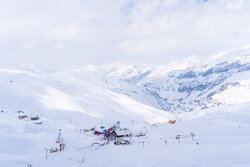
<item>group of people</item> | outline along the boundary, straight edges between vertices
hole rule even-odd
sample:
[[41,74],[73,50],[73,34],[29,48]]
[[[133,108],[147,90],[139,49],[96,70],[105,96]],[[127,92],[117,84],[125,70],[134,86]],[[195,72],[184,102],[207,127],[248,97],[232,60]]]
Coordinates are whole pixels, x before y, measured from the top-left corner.
[[65,144],[64,143],[60,143],[59,145],[60,151],[63,151],[65,146]]

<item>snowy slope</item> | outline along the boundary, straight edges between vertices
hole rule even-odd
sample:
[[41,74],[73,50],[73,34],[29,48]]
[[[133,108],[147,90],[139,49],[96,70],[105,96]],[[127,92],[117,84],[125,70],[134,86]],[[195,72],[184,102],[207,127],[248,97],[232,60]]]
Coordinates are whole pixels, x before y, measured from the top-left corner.
[[[117,119],[120,118],[129,119],[136,118],[149,121],[164,121],[168,120],[167,117],[171,117],[171,114],[166,113],[149,106],[144,105],[121,94],[115,93],[92,84],[78,79],[71,75],[63,74],[65,75],[59,75],[56,73],[37,73],[21,70],[1,70],[1,90],[2,94],[0,97],[2,102],[1,106],[2,110],[17,110],[21,109],[32,112],[37,112],[40,114],[45,114],[52,117],[61,112],[66,113],[80,115],[93,120],[102,118],[109,119],[110,115],[117,115]],[[136,109],[140,107],[140,110]],[[115,117],[111,118],[115,120]],[[54,112],[47,112],[52,111]]]
[[[123,122],[129,122],[133,121],[145,123],[164,122],[175,117],[171,114],[140,103],[124,95],[116,93],[95,85],[90,82],[83,81],[66,72],[39,72],[22,68],[16,69],[5,69],[0,69],[0,103],[0,158],[0,166],[10,167],[17,166],[25,166],[29,163],[35,164],[37,162],[36,166],[48,166],[44,160],[44,148],[50,148],[58,145],[55,142],[58,133],[58,129],[62,129],[64,134],[65,140],[71,151],[75,154],[76,150],[90,144],[95,141],[95,137],[84,136],[78,139],[79,129],[90,128],[104,124],[111,125],[119,120]],[[36,115],[40,115],[40,120],[36,121],[32,121],[28,118],[21,120],[17,118],[21,115],[25,115],[29,116]],[[69,166],[79,163],[68,161],[62,163]],[[62,154],[61,157],[55,157],[58,161],[66,159]],[[18,113],[21,109],[24,113]],[[54,166],[53,163],[48,165]],[[37,124],[42,122],[42,125]]]
[[[139,166],[148,167],[173,165],[178,167],[187,166],[201,167],[212,166],[219,167],[223,165],[231,167],[237,166],[247,167],[250,163],[249,159],[250,145],[249,146],[250,135],[249,130],[250,126],[249,117],[250,115],[249,110],[250,103],[239,105],[232,105],[219,108],[216,110],[204,110],[198,113],[187,113],[179,116],[181,119],[174,125],[163,123],[159,123],[153,126],[142,121],[135,120],[133,124],[129,121],[121,121],[121,126],[128,128],[135,134],[138,132],[146,132],[146,137],[131,137],[132,144],[125,146],[118,146],[111,144],[105,145],[100,148],[90,146],[94,142],[101,142],[100,138],[95,136],[90,133],[80,133],[79,128],[87,128],[92,127],[92,121],[84,122],[88,124],[79,125],[73,118],[71,122],[67,122],[61,123],[57,121],[61,119],[50,120],[45,117],[41,118],[44,123],[41,125],[37,125],[28,120],[17,120],[17,112],[7,111],[1,114],[0,127],[0,162],[1,166],[9,167],[26,166],[29,164],[39,167],[53,167],[66,166],[70,167],[91,166],[99,167],[106,166],[119,166],[123,167],[132,166]],[[45,158],[45,152],[44,148],[59,147],[55,142],[58,132],[58,128],[62,128],[62,136],[66,145],[64,152],[49,153],[47,161]],[[105,125],[106,126],[111,125],[111,121],[106,121],[110,123],[95,123],[95,126]],[[180,142],[176,139],[177,135],[181,135]],[[192,140],[191,133],[195,133],[194,140]]]
[[[90,66],[73,69],[64,69],[57,71],[48,71],[38,70],[33,67],[0,68],[0,166],[9,167],[26,166],[31,163],[33,167],[54,167],[65,166],[69,167],[86,166],[125,166],[139,166],[148,167],[173,165],[178,167],[187,166],[203,167],[210,166],[249,166],[248,156],[250,151],[249,115],[250,98],[250,56],[241,56],[221,63],[185,67],[173,65],[154,66],[150,65],[126,65],[116,64],[101,66]],[[92,143],[97,142],[103,143],[102,138],[94,135],[91,131],[83,133],[83,129],[104,126],[107,128],[113,126],[117,121],[121,121],[121,127],[128,128],[132,135],[129,139],[132,143],[131,145],[117,146],[112,143],[100,147],[91,147]],[[45,159],[45,148],[58,147],[56,143],[58,129],[62,129],[62,134],[66,147],[63,152],[49,153],[48,159]],[[19,115],[39,115],[40,119],[32,122],[29,118],[18,119]],[[174,125],[166,123],[169,119],[178,121]],[[136,137],[139,133],[147,134],[146,136]],[[192,140],[191,133],[195,133],[194,140]],[[180,142],[175,138],[180,134]]]

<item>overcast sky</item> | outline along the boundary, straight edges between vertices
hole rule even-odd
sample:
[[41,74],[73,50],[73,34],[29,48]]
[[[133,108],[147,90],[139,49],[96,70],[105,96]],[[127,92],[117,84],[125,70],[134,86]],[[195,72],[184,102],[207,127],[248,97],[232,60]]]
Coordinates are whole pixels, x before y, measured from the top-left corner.
[[250,43],[250,2],[246,0],[0,0],[0,64],[36,64],[46,67],[57,67],[80,66],[91,64],[102,64],[115,62],[138,63],[149,63],[164,64],[174,60],[180,60],[194,55],[205,56],[221,51],[245,45]]

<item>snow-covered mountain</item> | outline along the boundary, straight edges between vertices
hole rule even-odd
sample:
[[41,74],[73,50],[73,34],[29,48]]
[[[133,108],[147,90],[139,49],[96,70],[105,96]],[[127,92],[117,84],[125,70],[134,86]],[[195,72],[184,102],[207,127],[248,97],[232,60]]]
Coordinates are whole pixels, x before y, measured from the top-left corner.
[[[249,154],[249,115],[248,110],[250,102],[250,56],[239,56],[228,61],[214,64],[204,63],[200,65],[190,65],[174,63],[160,66],[148,65],[136,65],[116,64],[101,66],[90,66],[72,69],[53,70],[42,70],[32,66],[27,66],[7,68],[0,67],[0,166],[9,167],[27,166],[28,163],[38,167],[49,167],[66,166],[71,167],[84,166],[165,166],[167,162],[175,166],[220,166],[224,164],[234,166],[238,164],[247,166],[249,162],[247,158]],[[99,142],[104,142],[102,138],[94,135],[90,132],[84,134],[80,130],[103,126],[110,127],[119,120],[122,127],[129,128],[133,134],[130,140],[132,144],[128,146],[117,146],[111,143],[100,149],[96,150],[91,148],[92,143]],[[58,129],[62,129],[62,135],[67,146],[64,152],[51,153],[46,160],[44,148],[58,147],[56,140],[58,133]],[[40,119],[36,122],[29,119],[18,119],[19,116],[24,114],[28,116],[39,115]],[[177,120],[175,125],[166,123],[171,119]],[[142,137],[136,137],[136,134],[141,132],[147,135]],[[192,141],[190,133],[195,133],[195,137]],[[180,134],[180,144],[175,138]]]
[[89,81],[113,92],[123,94],[139,102],[153,107],[158,109],[176,113],[189,112],[217,106],[225,104],[233,104],[241,102],[248,102],[250,95],[250,83],[249,79],[250,73],[250,56],[245,55],[234,58],[229,61],[224,61],[214,65],[207,64],[192,66],[186,68],[175,66],[178,68],[173,68],[174,65],[163,65],[159,66],[141,65],[120,65],[100,66],[102,67],[91,66],[75,70],[71,75],[83,80],[87,77]]
[[[118,119],[131,120],[136,117],[140,120],[146,120],[150,122],[160,121],[166,121],[166,118],[172,114],[162,112],[155,108],[138,102],[130,98],[125,95],[116,93],[89,82],[88,81],[88,76],[83,80],[78,79],[78,76],[73,75],[74,71],[46,72],[34,72],[34,70],[22,69],[0,69],[1,80],[0,89],[1,93],[0,97],[1,105],[1,110],[25,110],[38,113],[54,119],[61,116],[64,120],[68,117],[75,117],[75,119],[82,115],[84,119],[78,119],[84,121],[85,119],[89,119],[93,121],[98,120],[102,118],[106,120],[114,120],[116,115]],[[111,119],[110,115],[114,116]],[[140,107],[140,110],[136,109]]]
[[[52,108],[45,99],[51,98],[52,102],[59,94],[63,99],[60,100],[71,99],[78,107],[71,108],[74,110],[84,111],[80,108],[86,108],[96,114],[96,109],[92,109],[92,105],[84,103],[88,102],[105,105],[110,105],[107,107],[103,107],[107,110],[114,110],[114,106],[108,104],[114,104],[117,99],[115,96],[120,96],[154,109],[162,110],[174,113],[178,113],[196,111],[227,104],[233,104],[243,102],[248,102],[250,98],[250,56],[244,55],[232,59],[215,64],[190,65],[186,67],[181,64],[170,64],[158,66],[152,65],[137,65],[115,64],[99,66],[90,66],[72,69],[64,69],[56,71],[40,71],[36,69],[24,67],[13,69],[1,69],[2,79],[2,84],[11,81],[11,86],[2,85],[2,91],[9,92],[17,91],[17,96],[26,89],[25,97],[33,96],[30,98],[34,99],[48,107]],[[113,102],[101,103],[108,99]],[[64,106],[60,108],[68,109],[72,107]],[[55,102],[52,106],[57,109]],[[6,96],[1,100],[6,101]],[[34,96],[39,98],[32,98]],[[106,100],[101,100],[103,98]]]

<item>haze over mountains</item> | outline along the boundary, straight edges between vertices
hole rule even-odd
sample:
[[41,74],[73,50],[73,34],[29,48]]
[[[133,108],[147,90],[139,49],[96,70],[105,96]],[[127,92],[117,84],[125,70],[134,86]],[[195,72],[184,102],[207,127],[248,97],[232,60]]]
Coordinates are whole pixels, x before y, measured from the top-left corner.
[[[248,49],[239,49],[239,50],[228,52],[224,56],[218,57],[221,59],[217,63],[209,64],[204,63],[199,65],[186,61],[159,66],[142,64],[136,65],[116,64],[112,64],[100,66],[89,66],[78,68],[58,70],[56,71],[44,71],[38,70],[34,67],[25,67],[10,69],[1,68],[1,73],[5,75],[5,80],[2,87],[3,91],[11,89],[10,93],[17,90],[18,95],[26,96],[40,96],[37,91],[49,92],[53,97],[52,92],[71,96],[74,103],[78,104],[82,100],[76,99],[84,97],[88,94],[90,96],[97,91],[90,92],[88,86],[93,87],[92,90],[100,90],[93,98],[91,103],[97,103],[99,98],[106,98],[105,92],[123,96],[136,102],[154,108],[172,113],[178,113],[195,111],[227,104],[234,104],[240,102],[248,102],[249,92],[249,85],[250,57],[247,53]],[[223,97],[231,93],[230,98],[224,99]],[[40,99],[37,103],[47,103]],[[72,110],[82,110],[74,106]],[[66,88],[76,90],[68,92]],[[22,90],[27,88],[27,92]],[[45,85],[49,86],[46,89]],[[28,83],[27,85],[22,82]],[[12,83],[7,82],[8,80]]]

